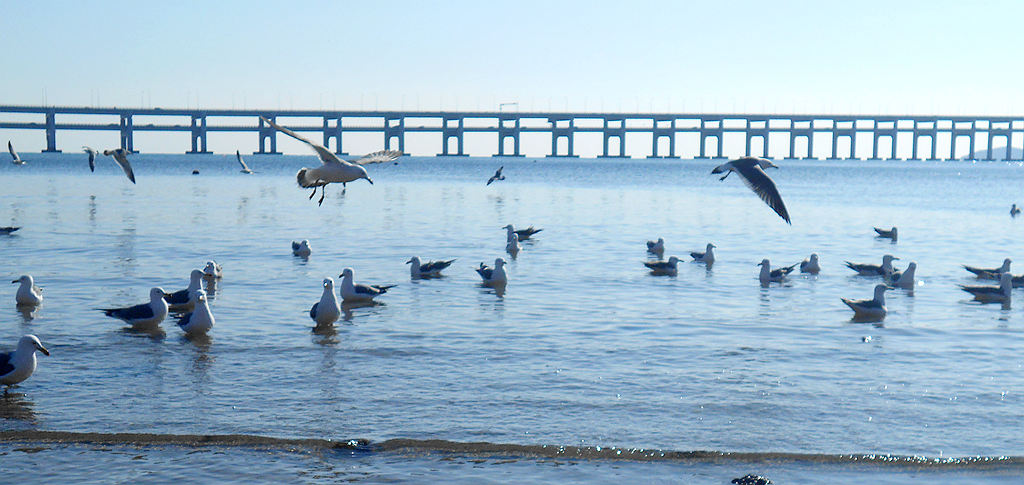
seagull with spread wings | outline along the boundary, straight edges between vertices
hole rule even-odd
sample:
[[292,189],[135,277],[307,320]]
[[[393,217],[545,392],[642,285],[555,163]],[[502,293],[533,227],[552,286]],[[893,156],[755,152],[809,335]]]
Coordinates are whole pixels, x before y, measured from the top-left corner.
[[318,202],[321,206],[325,196],[324,187],[330,183],[341,182],[343,186],[349,182],[365,178],[371,185],[373,183],[362,165],[392,161],[401,156],[401,152],[393,150],[384,150],[368,154],[354,161],[343,160],[324,146],[312,142],[289,129],[279,125],[273,121],[261,116],[262,120],[278,130],[308,145],[315,151],[322,162],[320,167],[300,169],[296,176],[298,184],[305,188],[314,188],[310,200],[315,195],[317,188],[321,188],[322,195]]
[[505,176],[502,175],[503,166],[501,166],[495,173],[492,177],[489,178],[486,184],[487,185],[489,185],[495,181],[500,180],[505,180]]
[[712,174],[725,173],[719,180],[723,180],[732,172],[738,173],[744,183],[781,217],[789,224],[791,224],[789,215],[781,196],[775,184],[765,172],[764,168],[779,168],[767,159],[749,157],[739,158],[713,168]]
[[249,168],[240,155],[240,151],[236,150],[236,156],[237,160],[241,166],[242,168],[239,172],[246,174],[253,174],[253,171]]
[[99,155],[99,151],[96,150],[88,146],[82,146],[84,152],[88,154],[88,161],[91,173],[95,171],[95,158]]
[[122,148],[118,148],[111,150],[104,150],[103,153],[106,156],[112,156],[114,160],[122,169],[129,180],[134,184],[136,183],[134,174],[131,165],[127,159],[128,151]]
[[16,165],[24,165],[25,161],[21,159],[17,152],[14,150],[13,145],[10,140],[8,143],[8,150],[12,157],[12,163]]

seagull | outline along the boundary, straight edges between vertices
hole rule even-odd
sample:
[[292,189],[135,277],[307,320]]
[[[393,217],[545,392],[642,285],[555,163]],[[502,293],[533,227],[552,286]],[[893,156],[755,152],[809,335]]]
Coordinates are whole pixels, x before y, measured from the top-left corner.
[[0,234],[8,235],[20,229],[22,227],[12,226],[3,226],[5,227],[0,227]]
[[885,317],[887,313],[884,294],[889,287],[883,284],[877,284],[874,289],[874,296],[872,299],[856,300],[841,298],[842,301],[855,312],[854,318],[860,318],[881,319]]
[[507,275],[504,268],[506,261],[501,257],[495,259],[494,268],[491,268],[481,262],[476,271],[482,279],[484,284],[503,284],[507,283]]
[[760,282],[765,285],[772,282],[781,282],[785,280],[788,275],[794,270],[797,265],[796,264],[786,267],[781,267],[774,270],[770,269],[770,263],[769,259],[764,259],[757,266],[761,266],[759,277]]
[[9,151],[12,157],[12,163],[16,165],[24,165],[26,162],[20,158],[20,157],[14,149],[10,140],[8,146]]
[[323,292],[320,301],[314,304],[309,311],[310,318],[316,322],[318,328],[329,325],[335,322],[341,316],[341,310],[334,291],[334,280],[331,278],[324,278],[323,283]]
[[998,279],[999,274],[1010,273],[1010,266],[1013,261],[1009,258],[1005,258],[1000,268],[981,268],[964,265],[963,266],[966,270],[975,274],[979,279]]
[[344,302],[366,302],[371,301],[375,297],[383,294],[396,285],[373,285],[353,284],[354,273],[352,268],[344,268],[342,274],[338,276],[342,278],[340,293]]
[[754,192],[770,207],[789,224],[791,224],[789,215],[776,185],[764,171],[765,168],[779,168],[769,160],[759,158],[745,157],[733,160],[713,168],[712,174],[726,173],[719,180],[724,180],[731,172],[737,172],[746,185]]
[[430,261],[423,264],[418,256],[414,256],[405,263],[410,265],[411,278],[422,278],[439,277],[442,270],[449,267],[455,260],[450,260]]
[[705,252],[691,252],[690,254],[694,262],[700,262],[705,263],[709,265],[714,263],[715,259],[713,249],[718,247],[711,243],[708,243],[706,246]]
[[32,275],[21,275],[18,280],[13,280],[12,284],[17,283],[21,283],[16,294],[16,303],[20,306],[37,306],[43,301],[42,293],[42,289],[35,285]]
[[1017,207],[1018,206],[1014,203],[1011,208],[1010,213],[1011,217],[1015,217],[1021,213],[1021,209]]
[[168,295],[159,287],[151,288],[150,295],[150,302],[124,308],[104,309],[100,309],[107,316],[119,319],[136,328],[146,328],[158,326],[168,314],[168,305],[164,298]]
[[204,273],[195,269],[190,272],[190,282],[187,288],[168,294],[165,298],[171,310],[177,312],[193,311],[200,290],[202,292],[201,283]]
[[676,256],[672,256],[666,261],[643,262],[644,265],[651,270],[651,274],[656,275],[668,275],[673,276],[677,274],[677,264],[679,260]]
[[915,286],[915,280],[916,262],[910,262],[904,271],[896,271],[884,278],[891,287],[912,290]]
[[847,261],[844,263],[852,270],[857,271],[860,275],[869,276],[882,276],[891,275],[895,270],[892,265],[892,261],[901,259],[887,254],[883,256],[883,261],[881,265],[877,265],[858,263],[854,263]]
[[535,229],[532,225],[525,229],[519,230],[515,230],[513,224],[509,224],[501,228],[508,230],[507,231],[507,241],[511,241],[513,232],[518,236],[519,241],[524,241],[531,238],[535,234],[540,232],[544,229]]
[[888,238],[895,242],[898,238],[898,232],[897,227],[893,226],[891,229],[887,230],[876,227],[872,227],[877,234],[876,238],[877,237],[882,238]]
[[972,294],[976,300],[986,302],[1009,302],[1011,298],[1012,282],[1013,276],[1009,273],[1002,273],[1000,276],[1000,282],[999,286],[976,286],[960,285],[961,289]]
[[506,250],[514,260],[518,254],[522,247],[519,241],[519,236],[515,233],[511,233],[511,238],[507,241]]
[[486,184],[487,185],[489,185],[495,181],[500,180],[505,180],[505,178],[502,174],[503,166],[501,166],[495,173],[492,177],[489,178]]
[[665,243],[663,238],[659,237],[656,241],[647,241],[647,252],[659,255],[663,254],[665,247]]
[[298,184],[305,188],[314,188],[310,200],[314,196],[317,188],[321,188],[322,194],[317,204],[322,204],[325,195],[322,188],[328,184],[339,182],[344,184],[360,179],[366,179],[370,184],[374,184],[362,165],[392,161],[400,157],[402,152],[393,150],[384,150],[368,154],[354,161],[347,161],[340,158],[324,146],[311,142],[292,131],[262,116],[260,118],[274,128],[310,146],[318,155],[323,164],[319,167],[300,169],[296,176]]
[[801,273],[816,274],[820,273],[819,258],[817,253],[812,253],[809,257],[801,262],[799,267]]
[[36,336],[30,334],[24,336],[19,340],[16,350],[12,352],[0,353],[0,385],[6,385],[5,392],[12,386],[28,379],[34,372],[37,366],[36,351],[41,352],[48,357],[51,353],[44,347]]
[[114,160],[122,169],[129,180],[134,184],[136,183],[132,168],[127,158],[128,152],[127,150],[120,148],[110,150],[104,150],[103,153],[106,156],[112,156]]
[[213,280],[222,278],[222,266],[214,261],[210,260],[211,261],[207,261],[206,265],[203,271],[203,278],[209,280]]
[[95,171],[95,163],[96,157],[100,155],[99,151],[92,148],[88,146],[82,146],[84,152],[88,154],[88,161],[91,173]]
[[236,150],[236,156],[237,160],[241,166],[242,168],[239,172],[246,174],[253,174],[253,173],[246,164],[242,158],[240,154],[240,151]]
[[311,254],[311,250],[309,245],[309,241],[305,239],[298,242],[294,241],[293,240],[291,244],[293,255],[302,257],[307,258]]
[[177,323],[180,328],[189,336],[206,334],[213,327],[215,320],[213,315],[208,305],[206,291],[199,289],[197,296],[197,301],[193,311],[185,314],[178,319]]

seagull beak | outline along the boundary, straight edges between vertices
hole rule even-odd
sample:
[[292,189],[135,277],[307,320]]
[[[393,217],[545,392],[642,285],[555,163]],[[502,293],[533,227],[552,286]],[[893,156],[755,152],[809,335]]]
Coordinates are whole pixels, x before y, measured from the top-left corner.
[[44,347],[40,346],[37,346],[37,349],[45,355],[48,356],[50,356],[50,352]]
[[19,280],[14,280],[10,282],[13,284],[18,283],[19,283]]
[[412,263],[412,259],[411,259],[407,261],[406,260],[405,264],[410,264]]
[[366,177],[366,180],[372,185],[375,183],[368,177]]

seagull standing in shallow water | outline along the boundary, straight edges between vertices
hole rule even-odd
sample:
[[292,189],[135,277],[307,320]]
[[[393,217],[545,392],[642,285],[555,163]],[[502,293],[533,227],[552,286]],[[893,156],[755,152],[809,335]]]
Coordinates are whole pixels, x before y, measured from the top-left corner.
[[515,259],[522,247],[519,241],[519,237],[515,232],[510,235],[511,238],[507,241],[506,250],[511,257]]
[[32,275],[23,275],[18,279],[12,281],[12,284],[17,283],[21,283],[16,294],[16,301],[17,305],[26,306],[37,306],[43,301],[42,293],[42,289],[35,285]]
[[193,311],[185,314],[179,318],[177,324],[188,336],[200,335],[205,334],[214,326],[215,320],[213,315],[208,305],[206,292],[199,289],[195,306]]
[[138,329],[144,329],[158,326],[166,317],[168,313],[168,305],[165,299],[166,293],[159,287],[151,288],[150,295],[150,302],[129,307],[108,309],[101,309],[107,316],[119,319]]
[[205,274],[201,271],[195,269],[190,272],[190,281],[187,288],[167,295],[166,299],[171,311],[180,312],[192,311],[197,303],[199,292],[202,291],[202,280]]
[[507,283],[507,274],[504,268],[506,261],[502,258],[495,258],[494,268],[491,268],[481,262],[476,271],[482,279],[484,284],[490,285],[503,284]]
[[36,336],[29,334],[21,338],[15,351],[0,353],[0,385],[5,385],[5,393],[12,386],[28,379],[34,372],[37,366],[36,351],[42,352],[46,356],[50,355],[49,351],[44,347]]
[[713,168],[712,174],[726,173],[719,180],[724,180],[730,173],[737,172],[746,185],[766,203],[772,209],[789,224],[791,224],[790,217],[776,185],[764,171],[765,168],[779,168],[769,160],[759,158],[746,157],[734,160]]
[[334,292],[334,282],[332,278],[325,278],[323,281],[323,292],[320,301],[314,304],[311,308],[309,312],[310,317],[315,321],[318,327],[323,327],[331,324],[338,320],[341,314],[341,310]]
[[342,278],[340,293],[344,302],[367,302],[372,301],[374,297],[384,294],[389,289],[397,285],[372,285],[354,284],[354,272],[352,268],[344,268],[342,274],[338,276]]
[[222,266],[214,261],[210,260],[211,261],[207,261],[206,265],[203,271],[203,278],[209,280],[214,280],[222,278],[223,273]]
[[495,173],[492,177],[489,178],[486,184],[487,185],[489,185],[495,181],[500,180],[505,180],[505,178],[502,174],[503,166],[501,166]]
[[120,148],[110,150],[104,150],[103,153],[106,156],[112,156],[114,160],[122,169],[129,180],[134,184],[136,183],[132,168],[127,158],[128,152],[127,150]]
[[874,296],[872,299],[856,300],[841,298],[842,302],[852,309],[855,313],[854,318],[860,318],[881,319],[885,317],[887,313],[885,302],[884,292],[890,288],[883,284],[877,284],[874,289]]
[[300,169],[296,175],[297,181],[301,187],[314,189],[310,199],[315,195],[317,188],[321,189],[322,195],[317,204],[322,205],[325,196],[324,187],[330,183],[345,183],[365,178],[370,184],[374,184],[362,165],[393,161],[401,156],[401,151],[385,150],[371,153],[353,161],[347,161],[340,158],[324,146],[314,143],[290,130],[266,118],[261,116],[261,120],[278,130],[308,145],[315,151],[322,162],[320,167]]

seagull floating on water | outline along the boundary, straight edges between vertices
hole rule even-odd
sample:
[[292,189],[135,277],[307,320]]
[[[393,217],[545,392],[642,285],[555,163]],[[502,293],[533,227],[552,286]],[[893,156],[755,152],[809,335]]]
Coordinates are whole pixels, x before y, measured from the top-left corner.
[[665,247],[665,243],[663,238],[659,237],[656,241],[647,241],[647,251],[651,253],[659,255],[663,254]]
[[24,165],[26,162],[20,158],[20,157],[14,149],[10,140],[8,143],[9,154],[10,153],[12,157],[12,163],[16,165]]
[[341,314],[341,309],[334,291],[334,280],[326,277],[323,281],[323,292],[320,301],[314,304],[309,311],[310,318],[315,321],[318,327],[323,327],[331,324],[338,320]]
[[897,241],[898,237],[898,229],[894,225],[891,229],[887,230],[876,227],[873,227],[873,230],[877,233],[877,237],[882,238],[887,238],[893,241]]
[[246,174],[253,174],[253,171],[249,169],[249,168],[242,158],[239,150],[236,150],[236,158],[238,162],[242,168],[239,172]]
[[206,264],[203,271],[203,278],[209,280],[213,280],[222,278],[223,273],[222,266],[214,261],[210,260]]
[[317,204],[322,204],[325,195],[323,187],[331,183],[339,182],[343,184],[360,179],[366,179],[370,184],[374,184],[362,165],[392,161],[400,157],[402,152],[392,150],[384,150],[368,154],[354,161],[347,161],[342,159],[325,147],[310,141],[290,130],[262,116],[260,118],[274,128],[310,146],[317,154],[322,162],[320,167],[300,169],[296,176],[298,184],[305,188],[314,188],[310,200],[315,195],[317,188],[321,188],[322,195]]
[[1002,302],[1007,303],[1011,301],[1012,280],[1013,276],[1009,272],[1001,274],[999,279],[1000,283],[998,286],[976,286],[960,285],[961,289],[972,294],[976,300],[984,302]]
[[516,230],[512,224],[509,224],[501,228],[508,230],[507,231],[507,241],[511,241],[513,233],[517,236],[519,241],[524,241],[530,239],[533,235],[542,231],[544,229],[535,229],[532,225],[525,229]]
[[414,256],[405,263],[411,265],[410,268],[411,277],[415,279],[418,278],[428,278],[441,276],[441,271],[449,267],[456,259],[450,260],[429,261],[423,264],[418,256]]
[[171,311],[179,312],[192,311],[196,304],[199,291],[203,291],[201,286],[204,272],[193,269],[190,274],[190,280],[188,288],[168,294],[165,298],[169,306]]
[[482,279],[484,284],[503,284],[507,283],[507,274],[504,268],[506,261],[502,258],[495,258],[494,268],[491,268],[481,262],[478,268],[475,269]]
[[298,242],[294,241],[293,240],[291,244],[293,255],[303,257],[307,257],[311,254],[311,250],[309,245],[309,241],[305,239]]
[[866,276],[887,276],[892,274],[895,270],[892,264],[892,260],[899,260],[899,258],[887,254],[883,256],[883,261],[881,265],[877,265],[861,263],[854,263],[847,261],[844,263],[851,269],[858,272],[858,274]]
[[889,287],[883,284],[877,284],[874,289],[874,296],[872,299],[854,300],[841,298],[842,302],[852,309],[855,313],[854,318],[859,318],[882,319],[887,315],[887,311],[884,294]]
[[519,236],[515,233],[511,233],[510,238],[507,242],[506,246],[506,250],[514,260],[518,254],[522,247],[519,241]]
[[495,181],[500,180],[505,180],[505,178],[502,174],[503,166],[501,166],[495,173],[492,177],[489,178],[486,184],[487,185],[489,185]]
[[106,156],[112,156],[114,160],[122,169],[129,180],[134,184],[136,183],[132,168],[126,156],[131,152],[121,148],[111,150],[104,150],[103,153]]
[[737,172],[746,185],[783,219],[791,225],[790,217],[776,185],[764,171],[765,168],[779,168],[769,160],[761,158],[745,157],[733,160],[713,168],[712,174],[726,173],[719,180],[724,180],[730,173]]
[[801,273],[814,274],[819,274],[820,271],[819,258],[817,253],[812,253],[809,257],[801,262],[799,268]]
[[1005,258],[1000,268],[979,268],[966,265],[962,265],[966,270],[974,274],[981,279],[999,279],[999,275],[1010,272],[1010,266],[1013,261],[1009,258]]
[[342,278],[340,293],[344,302],[365,302],[372,301],[374,297],[384,294],[389,289],[397,285],[374,285],[354,284],[354,272],[352,268],[344,268],[342,274],[338,276]]
[[213,315],[208,305],[206,291],[199,289],[197,296],[197,301],[193,311],[185,314],[178,319],[177,325],[189,336],[206,334],[214,326],[215,320]]
[[0,234],[7,235],[8,235],[20,229],[22,227],[10,226],[3,226],[5,227],[0,227]]
[[16,303],[20,306],[37,306],[43,301],[42,293],[42,289],[34,284],[34,278],[30,275],[21,275],[18,280],[13,280],[12,284],[17,283],[21,283],[16,293]]
[[677,273],[677,265],[679,260],[676,256],[672,256],[666,261],[650,261],[642,263],[651,270],[651,274],[656,275],[664,275],[675,276]]
[[88,146],[82,146],[83,152],[87,153],[89,166],[91,172],[95,172],[95,161],[97,157],[100,154],[99,151]]
[[713,249],[718,247],[711,243],[708,243],[706,246],[705,252],[690,252],[691,258],[692,256],[694,262],[698,262],[705,263],[709,265],[713,264],[715,260]]
[[783,282],[786,278],[795,268],[797,264],[786,267],[782,267],[772,270],[770,264],[770,262],[768,258],[761,260],[763,261],[757,265],[761,267],[759,275],[759,281],[763,284],[767,284],[773,282]]
[[885,277],[890,286],[897,288],[912,290],[915,286],[915,282],[916,262],[910,262],[905,270],[901,271],[894,271],[892,274]]
[[15,351],[0,353],[0,385],[5,385],[5,393],[12,386],[28,379],[34,372],[37,366],[36,351],[41,352],[48,357],[51,353],[44,347],[36,336],[30,334],[23,336],[19,341]]
[[119,319],[138,329],[152,328],[158,326],[166,317],[169,310],[167,302],[164,298],[168,295],[159,287],[151,288],[150,295],[150,302],[124,308],[102,309],[106,316]]

